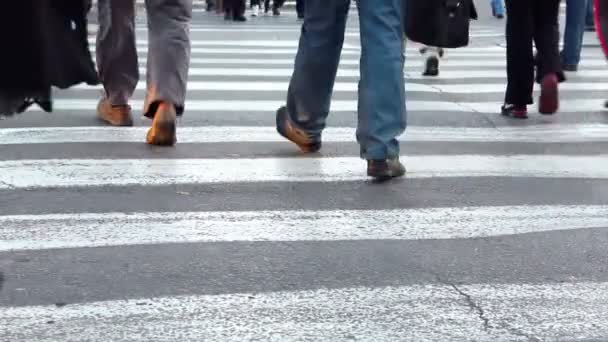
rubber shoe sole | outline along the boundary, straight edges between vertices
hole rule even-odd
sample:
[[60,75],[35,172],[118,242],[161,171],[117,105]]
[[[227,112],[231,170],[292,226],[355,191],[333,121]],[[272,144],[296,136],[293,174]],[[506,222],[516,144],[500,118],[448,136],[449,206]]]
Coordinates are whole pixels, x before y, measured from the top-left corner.
[[541,82],[541,92],[539,100],[539,112],[544,115],[549,115],[553,114],[558,110],[559,104],[558,84],[558,80],[556,75],[551,74],[544,76]]
[[174,107],[168,107],[170,109],[160,110],[160,106],[155,115],[152,126],[148,132],[146,138],[146,142],[151,145],[162,146],[171,146],[175,145],[177,141],[176,136],[176,116]]
[[315,139],[303,130],[296,127],[292,124],[288,116],[287,107],[282,107],[277,110],[276,117],[276,128],[278,133],[285,138],[298,146],[303,153],[313,153],[319,151],[322,145],[320,139]]
[[396,178],[404,176],[406,172],[405,166],[397,159],[392,160],[388,159],[386,160],[368,160],[367,175],[372,178],[377,182],[384,182],[394,178]]

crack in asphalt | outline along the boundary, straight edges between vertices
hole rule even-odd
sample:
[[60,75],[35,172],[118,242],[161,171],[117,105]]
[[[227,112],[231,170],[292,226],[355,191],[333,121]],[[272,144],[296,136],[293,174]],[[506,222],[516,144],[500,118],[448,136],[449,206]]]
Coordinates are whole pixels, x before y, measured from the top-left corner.
[[474,300],[473,296],[463,290],[454,283],[443,280],[439,275],[435,274],[438,281],[444,285],[449,286],[465,300],[469,308],[477,313],[477,315],[481,321],[484,331],[490,330],[493,326],[497,328],[502,328],[512,335],[525,338],[529,342],[542,342],[539,338],[528,334],[516,328],[510,327],[507,323],[499,321],[495,323],[491,324],[490,319],[486,316],[486,312],[480,304]]
[[484,332],[490,328],[490,320],[485,316],[485,312],[483,308],[479,304],[475,302],[471,295],[470,295],[461,289],[455,284],[451,283],[445,283],[450,286],[460,295],[464,298],[468,306],[474,311],[476,311],[478,316],[483,323]]

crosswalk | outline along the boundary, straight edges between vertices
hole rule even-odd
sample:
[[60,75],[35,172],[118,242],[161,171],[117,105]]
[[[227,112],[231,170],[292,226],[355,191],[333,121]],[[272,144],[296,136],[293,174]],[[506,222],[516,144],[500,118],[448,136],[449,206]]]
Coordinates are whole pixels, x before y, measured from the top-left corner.
[[[355,141],[359,44],[357,23],[350,21],[322,153],[304,157],[275,133],[274,110],[284,103],[300,29],[293,22],[262,19],[242,25],[229,25],[209,13],[207,22],[192,25],[193,47],[185,116],[180,121],[176,148],[147,147],[143,142],[149,122],[142,118],[129,128],[103,127],[93,114],[101,88],[82,85],[56,93],[53,115],[35,109],[0,123],[0,341],[567,341],[608,340],[608,284],[608,122],[602,107],[608,84],[605,59],[598,48],[585,48],[580,71],[561,86],[561,110],[555,117],[532,114],[528,121],[516,121],[498,115],[506,81],[504,47],[500,46],[502,28],[474,24],[472,47],[448,51],[438,78],[421,77],[422,63],[415,44],[408,43],[405,76],[409,127],[401,139],[408,177],[385,185],[368,183]],[[143,74],[148,43],[140,26],[138,46]],[[146,84],[139,82],[132,106],[141,109]],[[495,37],[496,44],[477,43]]]

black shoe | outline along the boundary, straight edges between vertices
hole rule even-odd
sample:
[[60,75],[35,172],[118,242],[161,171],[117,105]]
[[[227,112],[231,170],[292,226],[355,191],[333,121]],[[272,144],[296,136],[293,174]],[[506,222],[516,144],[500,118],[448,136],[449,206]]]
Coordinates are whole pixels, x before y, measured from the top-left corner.
[[319,151],[322,145],[320,136],[312,135],[297,127],[293,124],[288,116],[287,108],[283,106],[277,110],[276,117],[276,128],[278,133],[282,136],[295,144],[305,153],[313,153]]
[[238,15],[233,18],[233,21],[239,22],[243,22],[247,21],[247,18],[246,17],[242,15]]
[[563,71],[572,72],[577,72],[578,70],[578,65],[574,64],[562,64],[562,69]]
[[406,172],[406,168],[404,166],[399,160],[398,157],[394,159],[378,160],[368,160],[367,174],[375,180],[380,182],[390,180],[390,179],[404,176]]
[[281,14],[281,13],[278,7],[274,7],[273,10],[273,16],[280,16]]
[[435,56],[431,56],[426,59],[425,69],[423,73],[423,76],[438,76],[439,72],[439,59]]

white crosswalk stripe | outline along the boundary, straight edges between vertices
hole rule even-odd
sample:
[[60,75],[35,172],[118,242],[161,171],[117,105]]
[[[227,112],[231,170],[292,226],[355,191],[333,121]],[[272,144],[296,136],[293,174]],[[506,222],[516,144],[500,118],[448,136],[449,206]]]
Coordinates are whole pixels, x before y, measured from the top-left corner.
[[[178,124],[178,146],[168,150],[143,145],[148,125],[136,120],[136,127],[103,127],[93,121],[101,86],[81,85],[55,93],[54,113],[42,116],[39,109],[0,122],[0,341],[305,341],[429,341],[604,340],[608,338],[608,279],[602,272],[608,225],[608,126],[602,110],[608,79],[605,59],[598,48],[585,49],[580,70],[560,86],[560,113],[542,117],[530,106],[530,121],[515,121],[498,115],[505,88],[505,48],[492,43],[448,51],[438,78],[421,77],[423,61],[415,44],[407,43],[405,73],[409,127],[400,138],[408,178],[385,185],[366,183],[365,164],[356,154],[356,121],[360,50],[357,23],[349,22],[322,153],[304,157],[275,132],[274,111],[284,103],[298,43],[296,24],[260,18],[239,26],[215,22],[192,25],[192,58],[185,115]],[[503,37],[502,29],[473,25],[472,40]],[[138,46],[141,79],[145,81],[148,41],[140,34]],[[139,82],[131,106],[141,110],[146,83]],[[200,154],[216,148],[212,157]],[[139,24],[138,35],[147,30]]]

